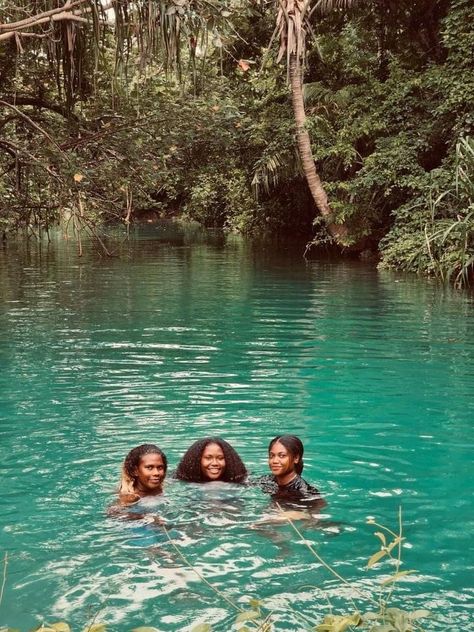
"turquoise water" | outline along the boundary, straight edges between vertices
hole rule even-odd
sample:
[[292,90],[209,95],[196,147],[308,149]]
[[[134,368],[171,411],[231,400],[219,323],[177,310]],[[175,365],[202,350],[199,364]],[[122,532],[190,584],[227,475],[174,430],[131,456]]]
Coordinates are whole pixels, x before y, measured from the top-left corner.
[[[474,409],[474,326],[472,297],[413,278],[380,272],[357,262],[322,260],[306,262],[290,246],[254,245],[234,237],[181,233],[167,226],[147,229],[116,248],[116,258],[105,258],[90,247],[79,260],[73,243],[57,240],[48,246],[7,244],[0,253],[0,403],[2,480],[0,550],[9,552],[0,623],[27,630],[41,621],[67,620],[78,630],[95,618],[120,632],[145,624],[166,632],[191,629],[193,622],[208,622],[217,632],[231,630],[236,613],[178,555],[161,529],[146,523],[125,523],[106,517],[106,507],[112,502],[122,460],[128,449],[142,442],[156,442],[166,451],[172,469],[193,439],[215,433],[232,442],[254,474],[266,473],[266,444],[277,432],[300,434],[305,444],[305,478],[320,488],[329,503],[319,521],[305,526],[302,540],[288,525],[259,527],[258,520],[271,511],[267,497],[255,489],[169,483],[163,497],[144,501],[144,510],[167,518],[171,538],[191,565],[228,598],[245,607],[251,597],[261,598],[281,630],[306,630],[298,611],[318,622],[328,610],[327,598],[347,612],[353,605],[345,600],[356,593],[331,577],[304,545],[311,542],[330,564],[360,589],[373,589],[394,569],[387,563],[367,572],[366,561],[378,547],[368,516],[394,528],[402,506],[405,537],[403,569],[416,569],[394,592],[394,605],[429,608],[435,614],[427,629],[466,630],[472,623],[472,424]],[[370,607],[356,597],[360,609]]]

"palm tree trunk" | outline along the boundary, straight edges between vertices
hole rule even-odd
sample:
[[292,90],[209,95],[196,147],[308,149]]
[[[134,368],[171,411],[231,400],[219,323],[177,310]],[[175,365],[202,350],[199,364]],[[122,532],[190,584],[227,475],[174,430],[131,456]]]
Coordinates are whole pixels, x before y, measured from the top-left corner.
[[296,54],[292,53],[289,58],[289,75],[293,108],[296,126],[296,134],[298,150],[303,169],[304,174],[314,201],[318,209],[327,222],[327,227],[332,237],[334,237],[339,244],[344,245],[344,241],[348,234],[347,228],[343,225],[336,224],[331,221],[332,212],[328,202],[328,198],[316,169],[315,162],[312,154],[310,137],[305,125],[306,119],[303,97],[301,68]]

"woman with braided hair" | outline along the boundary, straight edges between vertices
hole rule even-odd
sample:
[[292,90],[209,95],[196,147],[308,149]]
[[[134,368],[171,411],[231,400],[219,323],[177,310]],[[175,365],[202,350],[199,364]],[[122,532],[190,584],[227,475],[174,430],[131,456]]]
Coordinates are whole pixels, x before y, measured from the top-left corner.
[[247,471],[241,459],[232,446],[221,438],[207,437],[197,441],[191,445],[183,456],[173,477],[183,481],[201,483],[216,481],[235,483],[244,483],[247,477]]

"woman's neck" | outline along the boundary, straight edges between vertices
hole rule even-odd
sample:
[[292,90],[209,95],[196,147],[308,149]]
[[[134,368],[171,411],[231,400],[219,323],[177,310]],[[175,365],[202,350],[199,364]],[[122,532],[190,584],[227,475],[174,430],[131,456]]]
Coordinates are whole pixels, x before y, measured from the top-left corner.
[[163,490],[162,487],[159,488],[155,490],[151,490],[143,489],[139,483],[135,487],[135,493],[141,498],[148,496],[153,496],[162,494]]
[[277,482],[279,486],[286,486],[298,476],[295,470],[292,471],[282,476],[275,476],[276,482]]

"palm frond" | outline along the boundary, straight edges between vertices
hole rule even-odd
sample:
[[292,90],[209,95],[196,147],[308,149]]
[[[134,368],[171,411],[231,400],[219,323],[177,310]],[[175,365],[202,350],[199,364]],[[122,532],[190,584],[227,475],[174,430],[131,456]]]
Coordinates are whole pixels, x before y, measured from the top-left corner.
[[322,14],[325,14],[337,9],[341,9],[346,10],[359,3],[362,0],[318,0],[315,5],[311,13],[316,11]]
[[297,150],[293,152],[286,150],[280,151],[276,150],[271,153],[267,151],[255,164],[252,185],[256,198],[258,199],[262,191],[267,194],[282,182],[289,181],[297,177],[302,177],[303,171]]

